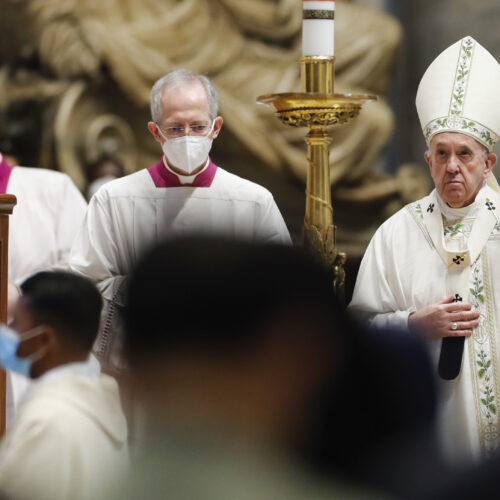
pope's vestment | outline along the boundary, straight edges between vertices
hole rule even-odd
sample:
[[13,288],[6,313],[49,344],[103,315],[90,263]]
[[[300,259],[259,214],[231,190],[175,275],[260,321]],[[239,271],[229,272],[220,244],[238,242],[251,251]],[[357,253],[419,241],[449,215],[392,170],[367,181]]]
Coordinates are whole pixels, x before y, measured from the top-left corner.
[[[500,319],[500,195],[485,185],[480,191],[474,203],[468,207],[457,209],[449,208],[434,191],[428,196],[409,205],[392,216],[378,229],[368,247],[361,263],[350,308],[351,312],[368,320],[371,324],[381,327],[392,325],[408,330],[408,317],[412,312],[451,296],[447,286],[448,267],[438,252],[426,221],[430,213],[439,214],[444,244],[451,248],[470,247],[473,242],[468,239],[475,223],[481,216],[492,224],[485,237],[485,243],[471,263],[465,300],[480,312],[480,325],[474,331],[472,337],[466,338],[461,369],[457,378],[447,381],[440,379],[438,383],[440,404],[438,431],[445,455],[458,461],[489,456],[498,448],[500,427],[498,413],[499,384]],[[427,341],[432,358],[437,368],[441,343],[440,339]]]

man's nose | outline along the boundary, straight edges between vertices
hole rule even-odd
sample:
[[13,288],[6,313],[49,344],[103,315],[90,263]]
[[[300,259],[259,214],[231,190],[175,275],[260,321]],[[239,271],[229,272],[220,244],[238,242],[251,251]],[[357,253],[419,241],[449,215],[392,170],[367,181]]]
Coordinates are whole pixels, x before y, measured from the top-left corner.
[[446,168],[449,173],[457,173],[460,169],[460,164],[458,159],[456,155],[452,154],[448,157]]

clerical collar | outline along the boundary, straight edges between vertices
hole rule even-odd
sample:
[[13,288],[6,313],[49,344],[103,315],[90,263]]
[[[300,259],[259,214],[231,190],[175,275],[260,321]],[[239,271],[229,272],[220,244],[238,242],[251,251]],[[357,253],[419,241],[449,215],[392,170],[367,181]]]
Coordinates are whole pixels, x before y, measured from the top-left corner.
[[149,167],[147,169],[154,183],[157,188],[190,187],[210,187],[215,176],[218,167],[209,158],[204,168],[198,173],[192,176],[181,176],[172,171],[164,161],[163,156],[160,161]]
[[439,208],[441,212],[445,219],[451,222],[457,220],[465,218],[467,216],[474,216],[479,208],[483,205],[485,199],[486,193],[486,182],[484,182],[475,199],[473,203],[465,207],[457,208],[453,208],[449,206],[446,202],[444,202],[436,190],[436,196]]
[[9,165],[9,164],[3,155],[0,152],[0,194],[4,194],[6,193],[8,181],[13,167]]
[[200,171],[195,174],[191,175],[181,175],[177,173],[169,166],[166,160],[164,155],[162,158],[164,166],[166,167],[168,171],[177,176],[181,185],[192,185],[197,176],[203,173],[208,167],[210,163],[209,157],[207,159],[206,164]]

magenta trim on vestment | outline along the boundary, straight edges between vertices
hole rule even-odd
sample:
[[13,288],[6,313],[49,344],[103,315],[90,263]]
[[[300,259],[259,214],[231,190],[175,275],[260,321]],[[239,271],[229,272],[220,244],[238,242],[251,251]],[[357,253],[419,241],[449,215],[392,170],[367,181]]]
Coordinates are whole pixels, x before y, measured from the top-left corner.
[[0,163],[0,191],[1,195],[6,193],[7,186],[13,167],[10,166],[3,155],[2,156],[2,160]]
[[215,176],[218,166],[209,159],[209,165],[204,171],[197,175],[192,183],[186,184],[181,184],[177,176],[168,170],[165,166],[162,158],[159,162],[147,168],[148,171],[154,183],[157,188],[186,187],[210,187]]

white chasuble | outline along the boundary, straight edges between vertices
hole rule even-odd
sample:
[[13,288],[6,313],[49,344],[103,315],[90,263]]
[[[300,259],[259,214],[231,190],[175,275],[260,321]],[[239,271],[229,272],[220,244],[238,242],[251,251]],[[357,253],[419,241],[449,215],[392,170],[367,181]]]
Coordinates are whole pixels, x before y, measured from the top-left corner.
[[[440,387],[443,404],[440,426],[454,426],[457,422],[462,429],[468,428],[467,419],[472,423],[475,416],[477,426],[471,425],[469,440],[472,447],[479,446],[479,456],[490,456],[498,447],[500,435],[497,408],[499,385],[497,370],[495,328],[491,320],[494,316],[493,302],[490,296],[489,276],[486,255],[481,255],[492,232],[499,223],[497,213],[500,214],[500,198],[481,197],[474,208],[463,219],[447,220],[442,212],[446,213],[446,209],[434,192],[422,201],[417,212],[423,216],[416,219],[421,229],[430,236],[433,245],[447,269],[446,284],[448,295],[452,295],[455,301],[468,301],[480,314],[480,323],[471,337],[465,339],[462,366],[457,378],[449,381],[440,380]],[[445,443],[446,449],[454,447],[454,443]],[[410,205],[409,209],[415,208],[416,215],[418,205]],[[442,437],[449,434],[441,429]],[[478,438],[478,444],[473,443]]]
[[350,307],[352,312],[366,317],[372,324],[380,326],[391,325],[408,328],[408,317],[410,313],[432,303],[436,303],[451,295],[458,301],[468,302],[480,312],[480,324],[465,341],[462,364],[458,376],[452,380],[442,380],[437,375],[437,366],[442,340],[429,341],[431,355],[435,363],[439,389],[439,434],[445,454],[451,459],[461,461],[465,459],[490,456],[498,447],[500,439],[499,429],[500,424],[497,410],[500,386],[498,366],[500,320],[495,306],[500,296],[500,268],[500,196],[488,187],[483,187],[473,205],[464,209],[451,209],[445,206],[434,190],[429,196],[407,206],[385,222],[375,234],[363,258]]

